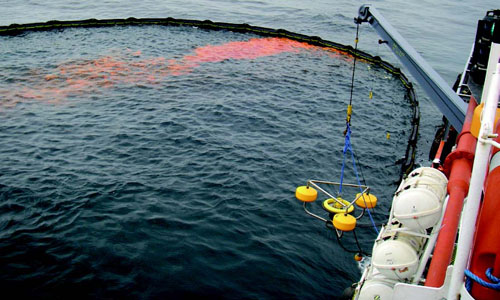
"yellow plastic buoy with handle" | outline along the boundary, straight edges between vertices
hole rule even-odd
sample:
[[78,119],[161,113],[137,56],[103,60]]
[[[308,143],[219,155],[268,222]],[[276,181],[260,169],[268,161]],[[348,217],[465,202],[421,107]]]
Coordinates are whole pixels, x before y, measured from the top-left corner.
[[295,195],[298,200],[305,202],[312,202],[316,200],[317,198],[317,191],[313,188],[306,186],[298,186],[296,190]]
[[335,228],[341,231],[353,231],[356,225],[356,218],[353,216],[349,214],[345,213],[337,213],[333,218],[332,222]]
[[337,213],[350,213],[354,210],[354,206],[349,204],[351,203],[350,202],[339,197],[338,196],[336,200],[332,198],[326,199],[323,203],[323,207],[327,212],[336,214]]
[[360,192],[356,195],[357,201],[356,199],[356,203],[359,207],[366,208],[370,209],[375,207],[377,202],[377,197],[372,194],[363,193],[362,196]]

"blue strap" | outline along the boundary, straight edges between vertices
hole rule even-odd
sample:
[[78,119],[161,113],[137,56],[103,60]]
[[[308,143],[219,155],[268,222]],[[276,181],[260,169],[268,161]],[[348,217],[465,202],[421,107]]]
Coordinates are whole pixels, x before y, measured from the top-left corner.
[[[360,189],[360,193],[363,193],[363,188],[362,190],[360,181],[355,162],[354,152],[350,141],[351,135],[351,131],[349,122],[346,122],[346,127],[345,142],[343,150],[343,159],[341,171],[340,183],[339,190],[339,194],[343,193],[342,192],[343,181],[345,166],[346,154],[348,150],[351,154],[353,169],[355,173],[356,179]],[[372,224],[377,234],[379,234],[379,232],[371,214],[370,209],[366,208],[367,211]]]
[[465,269],[465,276],[467,277],[465,285],[467,290],[470,292],[472,287],[472,281],[476,282],[482,286],[492,289],[496,290],[500,290],[500,279],[496,277],[492,274],[492,268],[488,268],[485,273],[487,278],[492,282],[488,282],[484,280],[469,270]]

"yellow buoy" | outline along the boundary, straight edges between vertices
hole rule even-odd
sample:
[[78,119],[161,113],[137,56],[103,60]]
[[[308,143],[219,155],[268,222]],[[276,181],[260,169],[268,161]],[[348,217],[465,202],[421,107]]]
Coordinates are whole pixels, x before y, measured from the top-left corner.
[[306,186],[298,186],[296,190],[295,195],[298,200],[305,202],[312,202],[316,200],[317,198],[317,191],[313,188]]
[[364,208],[368,208],[370,209],[376,206],[377,201],[377,197],[372,194],[363,193],[362,196],[359,192],[356,196],[357,199],[355,203],[360,207]]
[[349,214],[345,213],[337,213],[333,218],[332,222],[335,228],[342,231],[351,231],[355,228],[356,224],[356,218],[353,216]]
[[371,90],[369,93],[369,99],[372,99],[373,97],[373,93]]
[[[470,131],[473,136],[477,138],[479,135],[480,128],[481,124],[481,115],[484,107],[484,103],[480,103],[474,110],[473,118],[472,121]],[[496,128],[498,120],[500,119],[500,109],[498,108],[497,107],[493,128]]]
[[336,214],[339,213],[350,213],[354,210],[354,206],[349,204],[351,203],[350,202],[339,197],[335,199],[339,200],[337,201],[332,198],[326,199],[323,203],[323,207],[327,212]]
[[363,257],[361,253],[356,253],[354,256],[354,260],[359,262],[360,261],[364,258]]
[[388,139],[390,139],[390,134],[388,131],[386,134],[386,139],[390,140]]

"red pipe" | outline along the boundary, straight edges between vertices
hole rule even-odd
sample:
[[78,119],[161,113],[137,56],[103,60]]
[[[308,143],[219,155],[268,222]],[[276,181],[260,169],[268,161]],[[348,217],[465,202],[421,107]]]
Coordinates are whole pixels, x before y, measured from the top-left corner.
[[[485,273],[488,268],[493,268],[492,276],[500,277],[500,236],[498,233],[500,226],[500,219],[497,214],[500,210],[500,194],[497,192],[500,185],[500,167],[497,167],[489,172],[486,182],[483,203],[478,219],[474,243],[474,247],[471,259],[470,271],[486,281],[491,282],[486,276]],[[486,288],[474,282],[472,286],[471,294],[476,300],[495,299],[500,299],[500,292],[492,289]],[[500,122],[496,129],[495,133],[500,133]],[[497,153],[498,149],[494,148],[493,154]],[[500,143],[500,137],[495,140]]]
[[470,132],[474,109],[477,105],[476,99],[471,97],[461,133],[458,137],[456,150],[449,154],[445,160],[444,169],[445,173],[449,174],[448,189],[449,199],[443,219],[441,227],[427,275],[425,285],[429,287],[440,287],[443,285],[447,268],[450,263],[458,228],[461,213],[463,206],[463,201],[468,192],[476,143],[476,139]]
[[445,141],[443,140],[441,140],[438,148],[436,152],[435,157],[433,161],[433,167],[439,169],[441,165],[441,157],[442,153],[445,143]]

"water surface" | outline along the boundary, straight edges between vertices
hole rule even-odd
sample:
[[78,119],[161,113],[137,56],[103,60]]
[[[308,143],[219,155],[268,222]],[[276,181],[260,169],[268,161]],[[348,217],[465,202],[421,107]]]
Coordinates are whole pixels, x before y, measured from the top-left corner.
[[[342,154],[345,109],[348,101],[352,59],[324,49],[223,31],[148,26],[86,29],[31,33],[0,39],[0,162],[0,284],[5,291],[46,298],[79,296],[105,298],[189,296],[232,298],[332,298],[360,276],[351,254],[341,250],[329,229],[304,214],[292,191],[309,179],[339,180]],[[167,17],[207,19],[288,29],[350,44],[354,37],[353,19],[358,6],[346,1],[305,4],[300,1],[212,1],[128,2],[106,1],[80,3],[63,1],[33,2],[22,4],[7,2],[0,13],[0,24],[21,23],[62,19],[134,17]],[[400,169],[396,162],[404,153],[409,125],[410,110],[400,83],[383,71],[358,63],[354,96],[353,141],[363,174],[380,201],[376,222],[383,222]],[[405,4],[394,1],[378,1],[382,11],[448,81],[452,82],[468,53],[477,21],[493,3],[457,5],[448,0],[432,5],[436,9],[428,13],[429,3]],[[432,133],[441,116],[424,97],[419,159],[424,163]],[[395,61],[384,49],[377,47],[373,30],[363,26],[360,47]],[[362,245],[368,250],[375,235],[371,228],[359,228]],[[280,51],[256,50],[252,41]],[[354,174],[347,168],[346,178],[352,181]],[[374,91],[374,100],[367,97],[370,88]],[[234,49],[247,49],[246,56]],[[347,238],[346,245],[352,247],[352,239]]]

